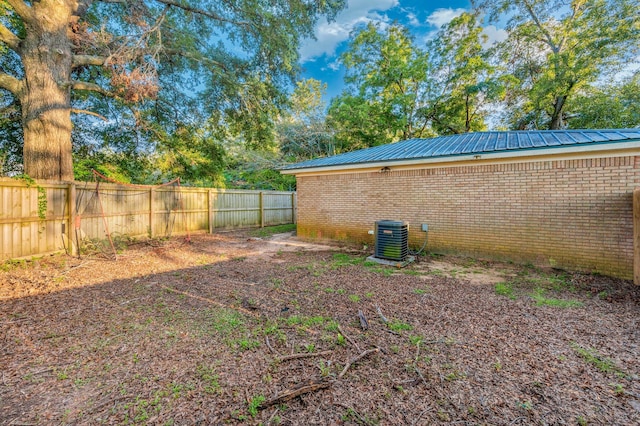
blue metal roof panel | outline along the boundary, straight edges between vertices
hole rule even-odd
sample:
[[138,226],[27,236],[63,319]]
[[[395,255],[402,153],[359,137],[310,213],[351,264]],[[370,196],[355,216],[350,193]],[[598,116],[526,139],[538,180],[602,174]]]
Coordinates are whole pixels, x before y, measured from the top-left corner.
[[464,155],[484,154],[494,152],[527,150],[566,146],[582,146],[602,143],[632,141],[640,141],[640,129],[621,129],[619,130],[575,130],[553,131],[527,131],[481,132],[439,137],[427,139],[411,139],[391,144],[383,145],[328,157],[320,158],[286,166],[283,170],[290,170],[334,166],[347,166],[353,164],[361,164],[412,159],[425,159]]

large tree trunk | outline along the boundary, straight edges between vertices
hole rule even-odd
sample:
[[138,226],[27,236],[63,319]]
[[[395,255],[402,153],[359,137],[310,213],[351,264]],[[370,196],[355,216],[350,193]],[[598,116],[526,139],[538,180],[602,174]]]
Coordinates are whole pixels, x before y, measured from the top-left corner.
[[549,127],[550,130],[560,130],[564,128],[563,110],[567,96],[556,96],[554,103],[554,108]]
[[22,122],[24,133],[24,142],[23,157],[25,173],[35,179],[43,179],[67,181],[73,180],[70,107],[70,89],[69,85],[72,62],[71,44],[67,32],[72,10],[67,1],[63,2],[48,0],[33,3],[33,9],[38,18],[32,21],[22,45],[21,56],[24,67],[24,84],[20,99],[22,110]]

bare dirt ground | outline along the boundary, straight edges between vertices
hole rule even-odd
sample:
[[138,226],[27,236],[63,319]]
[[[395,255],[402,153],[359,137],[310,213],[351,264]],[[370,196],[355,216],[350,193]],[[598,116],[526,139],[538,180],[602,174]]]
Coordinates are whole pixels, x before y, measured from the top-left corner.
[[[368,253],[353,247],[319,246],[303,243],[286,233],[259,240],[241,231],[214,235],[196,235],[189,244],[180,239],[132,245],[113,261],[96,256],[79,259],[58,254],[35,261],[4,264],[0,275],[0,425],[101,424],[301,424],[417,425],[438,424],[640,424],[639,290],[627,281],[448,256],[419,256],[417,262],[402,270],[364,262]],[[364,331],[358,312],[369,322]]]

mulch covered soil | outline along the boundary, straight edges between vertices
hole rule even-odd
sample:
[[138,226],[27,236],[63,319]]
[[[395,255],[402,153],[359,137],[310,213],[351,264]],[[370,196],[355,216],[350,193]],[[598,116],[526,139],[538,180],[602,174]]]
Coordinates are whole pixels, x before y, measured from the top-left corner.
[[[196,235],[188,245],[180,239],[132,245],[113,261],[95,255],[80,259],[58,255],[24,263],[4,264],[0,279],[0,425],[92,424],[301,424],[405,424],[640,424],[639,292],[629,281],[452,257],[420,256],[415,264],[401,270],[364,262],[369,253],[350,247],[314,247],[281,235],[259,241],[244,231],[213,235]],[[472,279],[476,276],[501,276],[499,280]]]

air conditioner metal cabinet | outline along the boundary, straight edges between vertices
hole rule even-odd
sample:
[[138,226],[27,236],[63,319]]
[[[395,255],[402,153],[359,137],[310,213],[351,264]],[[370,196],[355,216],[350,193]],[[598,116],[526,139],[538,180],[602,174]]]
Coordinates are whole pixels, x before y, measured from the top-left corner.
[[384,220],[375,222],[375,257],[390,260],[404,262],[408,255],[408,224],[400,221]]

